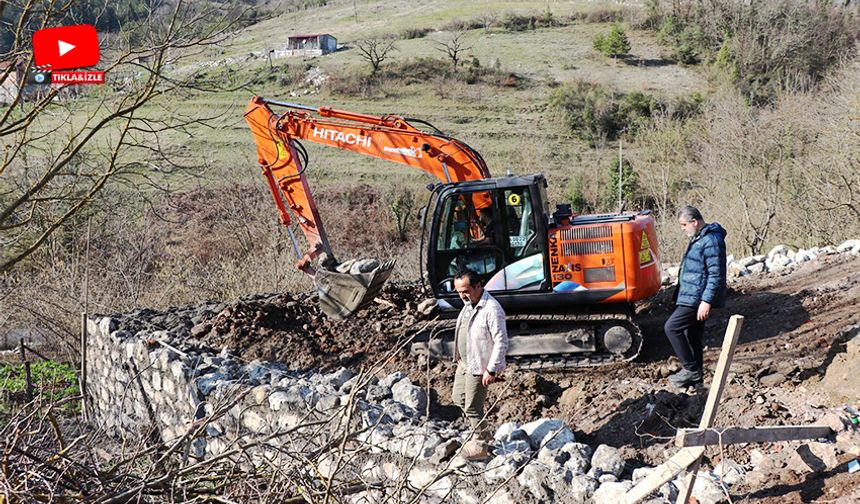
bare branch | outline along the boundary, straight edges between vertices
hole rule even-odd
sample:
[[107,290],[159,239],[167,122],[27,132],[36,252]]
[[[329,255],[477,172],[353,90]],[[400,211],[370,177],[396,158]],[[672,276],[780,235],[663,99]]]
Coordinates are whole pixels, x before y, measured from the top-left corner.
[[362,59],[366,61],[371,65],[373,73],[377,73],[382,63],[389,57],[392,52],[397,50],[395,44],[394,38],[372,37],[368,37],[357,41],[355,45],[359,51]]

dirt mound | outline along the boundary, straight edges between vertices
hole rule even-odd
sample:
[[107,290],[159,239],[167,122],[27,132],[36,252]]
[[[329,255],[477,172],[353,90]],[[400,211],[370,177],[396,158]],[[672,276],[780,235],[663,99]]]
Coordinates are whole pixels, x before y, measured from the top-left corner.
[[228,305],[213,318],[192,328],[191,334],[204,344],[217,348],[228,347],[246,360],[255,359],[284,362],[292,368],[301,370],[314,369],[328,370],[343,366],[357,369],[365,364],[373,364],[381,356],[395,349],[408,328],[423,319],[416,306],[424,297],[419,283],[388,283],[373,303],[347,320],[339,321],[328,318],[320,309],[316,294],[296,294],[286,293],[240,300]]

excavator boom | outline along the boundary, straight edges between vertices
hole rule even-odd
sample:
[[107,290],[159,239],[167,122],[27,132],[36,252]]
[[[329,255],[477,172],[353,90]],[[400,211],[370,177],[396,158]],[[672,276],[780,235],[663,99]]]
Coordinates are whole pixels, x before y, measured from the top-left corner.
[[[296,267],[314,277],[324,311],[332,317],[344,318],[372,300],[390,274],[393,261],[370,271],[354,270],[347,272],[336,270],[336,260],[331,248],[305,173],[306,156],[299,140],[305,140],[407,165],[423,170],[443,183],[448,183],[489,178],[490,174],[481,156],[467,145],[438,131],[428,132],[418,129],[407,120],[396,115],[374,116],[341,111],[326,107],[317,108],[254,97],[247,106],[244,116],[254,136],[260,165],[278,210],[281,223],[288,228],[295,251],[300,258]],[[302,253],[293,231],[291,213],[308,241],[308,250]],[[315,266],[313,261],[321,259],[323,264]],[[284,109],[282,113],[275,113],[272,108]]]

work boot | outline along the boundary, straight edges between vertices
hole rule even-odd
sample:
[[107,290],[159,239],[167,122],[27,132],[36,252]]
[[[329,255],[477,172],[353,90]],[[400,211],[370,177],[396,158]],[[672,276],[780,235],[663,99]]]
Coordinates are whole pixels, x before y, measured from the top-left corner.
[[468,461],[482,461],[488,459],[490,456],[487,443],[477,440],[470,440],[462,447],[461,456]]
[[684,389],[690,386],[692,386],[703,383],[703,375],[701,371],[692,371],[684,368],[680,371],[672,375],[670,375],[668,379],[671,385],[675,387]]

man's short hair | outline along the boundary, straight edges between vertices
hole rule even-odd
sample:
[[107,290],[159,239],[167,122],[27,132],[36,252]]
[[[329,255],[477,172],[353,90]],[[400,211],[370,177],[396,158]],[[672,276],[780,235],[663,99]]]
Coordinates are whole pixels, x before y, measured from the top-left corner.
[[456,280],[460,279],[465,278],[469,281],[469,286],[475,286],[481,284],[482,282],[478,274],[473,270],[467,268],[461,270],[457,272],[454,278]]
[[687,221],[691,221],[695,220],[704,222],[704,218],[699,210],[693,206],[687,205],[680,209],[678,216],[680,218],[682,218]]

